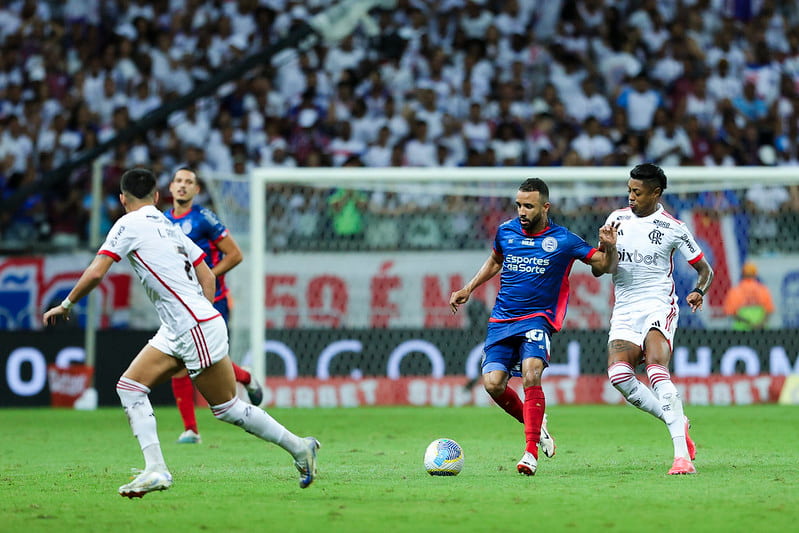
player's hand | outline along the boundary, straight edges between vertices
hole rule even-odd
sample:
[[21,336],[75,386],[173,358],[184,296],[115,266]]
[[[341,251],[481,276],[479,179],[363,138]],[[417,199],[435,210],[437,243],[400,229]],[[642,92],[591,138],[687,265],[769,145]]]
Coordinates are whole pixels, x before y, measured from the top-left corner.
[[452,313],[455,314],[461,304],[465,303],[469,300],[470,294],[467,290],[461,288],[461,290],[453,292],[450,297],[449,303]]
[[615,246],[617,241],[617,234],[620,222],[616,221],[608,225],[603,225],[599,230],[599,241],[600,249],[603,251],[605,246]]
[[703,296],[697,292],[692,292],[687,295],[686,300],[692,311],[695,312],[702,309],[703,303]]
[[63,316],[65,320],[69,320],[69,311],[60,305],[57,305],[44,313],[43,318],[43,325],[47,326],[55,324],[59,316]]

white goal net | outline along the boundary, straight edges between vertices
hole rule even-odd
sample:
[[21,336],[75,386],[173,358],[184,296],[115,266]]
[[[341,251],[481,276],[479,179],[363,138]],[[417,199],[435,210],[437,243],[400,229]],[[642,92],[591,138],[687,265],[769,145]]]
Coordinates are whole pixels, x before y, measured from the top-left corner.
[[[494,231],[499,223],[515,216],[515,191],[529,175],[544,179],[549,184],[553,220],[595,244],[599,227],[611,211],[626,204],[629,169],[609,167],[507,168],[256,168],[249,176],[212,176],[208,184],[215,208],[244,250],[245,261],[228,275],[234,299],[231,328],[232,356],[251,364],[258,376],[330,378],[335,376],[476,375],[485,322],[498,286],[491,282],[476,293],[465,311],[453,317],[447,306],[449,294],[471,278],[490,252]],[[665,169],[669,180],[664,202],[669,211],[689,225],[716,271],[716,279],[702,313],[681,312],[677,342],[691,353],[686,364],[700,364],[701,348],[706,345],[715,353],[708,364],[712,372],[726,371],[720,358],[736,335],[723,306],[727,291],[739,281],[742,264],[751,260],[773,295],[776,311],[766,323],[766,332],[748,333],[756,364],[741,356],[725,364],[735,372],[769,372],[774,346],[782,346],[791,362],[799,351],[799,173],[790,168],[739,167],[729,168],[684,167]],[[606,332],[612,296],[610,277],[594,278],[586,266],[576,262],[571,275],[571,298],[564,330],[553,338],[553,372],[601,374],[604,370]],[[678,295],[682,301],[693,286],[695,273],[680,256],[674,260]]]

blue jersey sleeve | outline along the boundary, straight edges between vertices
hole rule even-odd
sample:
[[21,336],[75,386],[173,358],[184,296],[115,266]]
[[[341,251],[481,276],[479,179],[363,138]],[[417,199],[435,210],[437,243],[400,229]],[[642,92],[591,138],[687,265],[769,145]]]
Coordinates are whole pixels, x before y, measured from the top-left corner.
[[202,225],[202,231],[207,240],[213,243],[215,243],[221,238],[227,235],[227,229],[214,212],[206,208],[201,208],[200,210]]
[[588,243],[579,236],[573,233],[569,232],[569,236],[571,243],[571,247],[573,251],[573,255],[575,258],[585,262],[589,260],[592,255],[596,252],[596,248]]

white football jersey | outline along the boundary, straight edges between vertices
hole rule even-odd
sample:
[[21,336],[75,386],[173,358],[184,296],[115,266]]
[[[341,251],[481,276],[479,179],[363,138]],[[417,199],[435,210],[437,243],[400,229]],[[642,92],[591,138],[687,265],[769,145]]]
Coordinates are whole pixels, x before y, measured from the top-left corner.
[[630,207],[616,210],[608,216],[606,224],[619,222],[617,245],[619,259],[617,272],[612,276],[615,287],[615,305],[618,307],[656,300],[668,305],[676,305],[677,300],[673,278],[673,257],[675,250],[679,250],[691,265],[703,258],[703,253],[685,223],[673,217],[659,204],[657,210],[647,217],[639,217],[633,214]]
[[117,261],[126,255],[148,296],[155,306],[162,324],[177,336],[203,322],[214,318],[220,314],[204,295],[194,268],[204,257],[204,252],[154,206],[148,205],[126,214],[114,224],[98,253],[106,255]]

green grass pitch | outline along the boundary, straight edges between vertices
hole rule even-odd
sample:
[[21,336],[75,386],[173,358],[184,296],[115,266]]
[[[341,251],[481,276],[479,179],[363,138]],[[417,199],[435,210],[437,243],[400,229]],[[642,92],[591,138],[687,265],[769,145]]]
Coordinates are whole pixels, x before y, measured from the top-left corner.
[[[117,488],[129,479],[130,469],[144,464],[121,407],[89,412],[47,409],[0,409],[0,531],[5,532],[253,532],[509,532],[612,531],[616,532],[755,531],[796,531],[799,527],[799,407],[768,405],[739,407],[688,407],[698,448],[697,476],[667,476],[673,450],[664,425],[629,406],[550,406],[549,428],[559,444],[555,459],[540,458],[537,476],[527,478],[516,473],[515,466],[523,451],[523,427],[497,408],[420,408],[274,409],[269,412],[292,431],[320,438],[319,475],[313,486],[301,491],[289,454],[197,410],[203,445],[180,445],[174,442],[182,427],[174,407],[156,407],[162,447],[175,481],[172,489],[132,500],[118,496]],[[456,439],[465,451],[465,468],[458,477],[431,477],[423,470],[422,457],[428,443],[439,436]]]

